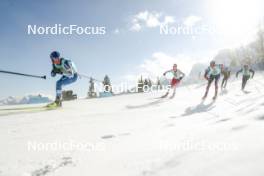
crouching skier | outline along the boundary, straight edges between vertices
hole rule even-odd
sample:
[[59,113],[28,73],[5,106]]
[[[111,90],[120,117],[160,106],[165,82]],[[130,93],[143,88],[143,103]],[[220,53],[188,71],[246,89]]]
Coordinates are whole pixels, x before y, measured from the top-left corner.
[[208,82],[206,89],[206,91],[202,99],[206,99],[207,96],[211,85],[214,80],[215,82],[215,94],[213,98],[213,100],[216,100],[218,93],[218,84],[220,77],[222,69],[222,66],[220,65],[218,65],[214,62],[216,61],[212,61],[211,60],[210,65],[206,70],[204,76],[204,77]]
[[[174,89],[173,90],[173,93],[171,97],[172,99],[175,95],[176,89],[177,84],[178,85],[185,75],[182,71],[177,68],[177,64],[174,64],[173,67],[173,69],[167,71],[163,74],[164,76],[168,73],[172,73],[173,77],[171,81],[170,88]],[[170,91],[170,90],[169,88],[165,95],[164,95],[160,98],[164,98],[167,97]]]
[[47,107],[61,107],[62,105],[62,86],[68,85],[74,83],[78,78],[78,76],[76,68],[74,64],[71,60],[67,60],[61,57],[60,58],[60,53],[56,51],[54,51],[50,54],[50,58],[52,62],[52,67],[51,76],[54,77],[58,74],[62,75],[62,76],[56,83],[56,98],[54,102],[50,104],[47,105]]
[[[243,76],[242,77],[242,83],[241,90],[244,91],[246,85],[248,80],[249,80],[250,77],[253,78],[255,73],[255,71],[249,67],[250,66],[246,64],[242,67],[244,68],[242,68],[236,73],[236,77],[238,77],[238,74],[242,72]],[[249,74],[252,73],[252,76]]]

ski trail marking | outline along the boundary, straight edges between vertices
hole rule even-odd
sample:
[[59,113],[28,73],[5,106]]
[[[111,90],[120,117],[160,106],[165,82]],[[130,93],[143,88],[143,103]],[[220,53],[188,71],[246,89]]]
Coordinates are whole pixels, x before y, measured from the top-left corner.
[[241,125],[237,126],[232,127],[232,129],[230,130],[235,131],[241,130],[247,127],[247,125]]
[[231,120],[230,118],[223,118],[225,119],[221,119],[215,122],[215,123],[219,123],[224,122]]
[[100,138],[104,139],[108,139],[113,138],[116,136],[112,135],[105,135]]

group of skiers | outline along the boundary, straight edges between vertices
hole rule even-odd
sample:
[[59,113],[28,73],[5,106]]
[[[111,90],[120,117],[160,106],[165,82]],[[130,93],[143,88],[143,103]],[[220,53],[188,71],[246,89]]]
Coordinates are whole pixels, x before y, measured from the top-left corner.
[[[215,89],[215,93],[213,99],[214,100],[217,98],[218,94],[218,86],[221,75],[222,73],[223,77],[221,87],[222,90],[226,88],[227,82],[231,75],[231,70],[227,67],[222,64],[216,64],[216,62],[215,61],[211,61],[209,66],[208,67],[205,71],[204,78],[208,81],[207,84],[205,93],[203,97],[202,96],[203,101],[207,96],[212,83],[214,82]],[[177,68],[177,64],[173,64],[173,69],[167,71],[163,74],[164,76],[168,73],[172,73],[173,77],[170,85],[173,90],[173,94],[172,97],[174,97],[177,85],[179,84],[185,75],[182,71]],[[241,90],[244,91],[246,84],[249,79],[254,77],[255,71],[251,68],[250,68],[248,64],[245,64],[240,70],[236,72],[236,77],[238,77],[238,74],[242,72],[243,76],[242,77],[242,83]],[[160,98],[164,98],[168,96],[170,89],[169,90]]]
[[[59,51],[54,51],[50,54],[50,58],[52,62],[52,67],[51,76],[53,77],[58,74],[63,76],[56,82],[56,98],[54,102],[48,105],[48,107],[60,107],[62,104],[62,86],[68,85],[73,83],[77,81],[78,75],[76,67],[74,63],[70,60],[65,59],[61,57]],[[223,76],[221,86],[222,90],[226,88],[227,82],[231,75],[230,69],[222,64],[218,64],[217,65],[215,61],[211,61],[209,66],[205,71],[204,78],[208,81],[205,93],[202,99],[205,99],[207,96],[211,85],[214,81],[215,93],[213,99],[214,101],[217,97],[218,93],[218,85],[222,73]],[[175,94],[177,86],[185,76],[185,75],[181,70],[177,68],[177,64],[174,64],[172,69],[163,73],[164,77],[168,73],[172,73],[173,77],[170,84],[171,88],[161,97],[163,98],[167,97],[171,89],[173,90],[173,94],[172,94],[171,98],[173,98]],[[250,66],[246,64],[236,73],[236,77],[238,77],[238,74],[242,72],[243,76],[242,77],[242,85],[241,90],[244,91],[246,84],[250,77],[253,78],[255,73],[254,70],[249,67]]]
[[[205,93],[203,97],[204,100],[207,96],[212,82],[214,81],[215,83],[215,93],[213,98],[214,100],[217,98],[218,92],[218,83],[221,75],[222,73],[223,77],[221,87],[222,90],[226,88],[227,82],[231,75],[231,70],[227,67],[226,67],[222,64],[216,64],[215,61],[211,61],[210,64],[210,65],[206,70],[204,76],[205,79],[209,81],[208,82]],[[241,90],[244,91],[245,87],[247,82],[250,77],[253,78],[255,73],[255,71],[254,70],[250,68],[248,64],[244,64],[242,68],[238,71],[236,73],[236,77],[238,77],[238,74],[242,72],[243,76],[242,77],[242,83]]]

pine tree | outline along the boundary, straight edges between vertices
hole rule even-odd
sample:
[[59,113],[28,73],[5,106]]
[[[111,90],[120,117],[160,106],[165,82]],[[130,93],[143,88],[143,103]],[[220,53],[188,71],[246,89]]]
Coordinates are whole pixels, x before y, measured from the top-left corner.
[[112,89],[110,79],[108,76],[109,75],[105,75],[103,83],[105,90],[105,92],[111,92],[112,94]]
[[142,76],[141,77],[138,81],[137,89],[139,93],[143,92],[143,88],[144,84]]
[[159,77],[157,77],[157,84],[156,82],[157,86],[157,89],[160,89],[161,91],[162,87],[161,82]]
[[93,78],[90,78],[89,85],[88,97],[91,98],[92,98],[96,97],[95,86],[94,87],[94,82]]
[[145,79],[144,82],[144,91],[146,92],[148,88],[149,84],[149,83],[148,79]]
[[148,80],[148,85],[150,89],[152,86],[152,82],[150,78]]

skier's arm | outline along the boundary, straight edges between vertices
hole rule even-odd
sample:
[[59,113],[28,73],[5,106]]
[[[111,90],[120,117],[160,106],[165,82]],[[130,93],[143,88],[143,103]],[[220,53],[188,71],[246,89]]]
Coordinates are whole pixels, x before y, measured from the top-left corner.
[[238,77],[238,74],[242,72],[243,70],[241,68],[240,70],[236,72],[236,77]]
[[168,72],[171,72],[171,70],[169,70],[163,73],[164,77]]
[[75,74],[74,73],[72,66],[71,61],[67,61],[69,60],[65,61],[64,66],[64,67],[69,74],[71,75]]
[[209,78],[208,77],[209,69],[206,69],[205,72],[204,77],[207,81]]
[[249,70],[252,74],[251,78],[253,78],[255,74],[255,71],[252,69]]
[[54,77],[57,75],[55,74],[62,74],[62,72],[53,65],[55,64],[52,64],[52,67],[51,76]]
[[180,76],[181,74],[180,79],[181,80],[185,77],[185,73],[184,73],[180,70],[179,69],[180,73]]

